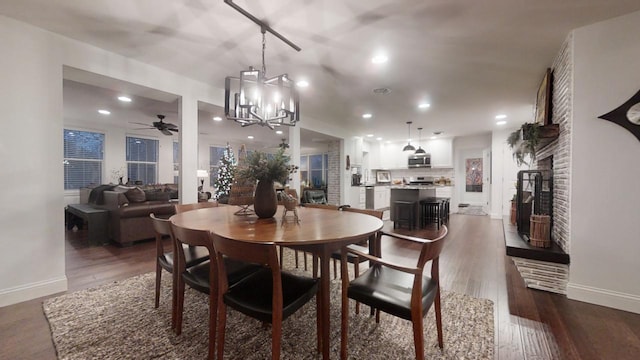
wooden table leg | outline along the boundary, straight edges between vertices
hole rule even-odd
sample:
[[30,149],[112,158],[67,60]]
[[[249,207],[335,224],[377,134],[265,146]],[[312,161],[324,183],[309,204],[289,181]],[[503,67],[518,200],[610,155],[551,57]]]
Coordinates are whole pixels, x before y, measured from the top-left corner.
[[320,299],[321,309],[322,351],[323,359],[329,359],[330,343],[330,291],[329,287],[330,283],[330,278],[329,267],[330,255],[325,246],[322,250],[320,256]]

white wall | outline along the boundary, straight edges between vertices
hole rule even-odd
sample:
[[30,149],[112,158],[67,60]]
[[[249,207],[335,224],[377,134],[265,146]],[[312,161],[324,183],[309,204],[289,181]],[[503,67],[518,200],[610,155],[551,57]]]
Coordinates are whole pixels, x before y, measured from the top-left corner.
[[[492,140],[491,133],[481,135],[461,137],[458,137],[453,140],[453,154],[455,174],[455,191],[457,195],[458,203],[468,203],[472,205],[482,205],[483,201],[483,193],[472,193],[466,192],[465,185],[465,166],[467,158],[483,158],[483,149],[491,149]],[[489,169],[483,169],[483,171],[489,171]]]
[[640,313],[640,228],[638,224],[640,197],[638,182],[640,175],[640,141],[620,126],[597,118],[624,103],[640,89],[640,74],[638,60],[640,56],[640,44],[637,37],[640,32],[640,11],[628,15],[574,30],[574,114],[572,135],[571,196],[571,273],[567,297],[575,299]]
[[491,209],[491,218],[501,219],[505,216],[510,216],[511,200],[516,191],[517,175],[518,171],[528,169],[529,165],[518,166],[516,162],[513,158],[512,151],[506,141],[507,137],[518,128],[510,128],[508,129],[497,130],[492,133],[492,162]]
[[[223,100],[222,90],[177,75],[34,27],[0,15],[0,43],[3,47],[3,53],[12,55],[0,57],[0,76],[2,80],[0,102],[3,124],[10,124],[12,136],[3,136],[0,145],[0,159],[3,171],[0,175],[0,182],[6,190],[0,208],[0,228],[4,229],[0,243],[4,249],[11,249],[0,254],[0,306],[66,290],[64,247],[63,152],[63,118],[62,85],[64,65],[127,81],[181,96],[182,125],[180,134],[183,160],[181,169],[186,189],[180,188],[186,202],[195,202],[197,198],[196,164],[197,152],[197,100],[217,104]],[[37,186],[25,186],[30,180],[37,182]],[[33,174],[40,174],[41,182]]]

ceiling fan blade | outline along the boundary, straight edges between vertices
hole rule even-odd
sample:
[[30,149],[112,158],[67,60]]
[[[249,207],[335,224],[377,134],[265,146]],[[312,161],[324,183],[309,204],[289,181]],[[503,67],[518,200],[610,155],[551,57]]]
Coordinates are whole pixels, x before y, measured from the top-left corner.
[[170,123],[163,123],[167,128],[172,129],[177,129],[178,127],[177,125]]
[[143,128],[135,128],[131,130],[144,130],[151,129],[155,129],[155,127],[147,127]]
[[167,130],[175,132],[179,132],[179,129],[175,128],[176,129],[170,128],[168,129]]
[[134,124],[146,126],[151,126],[151,125],[143,123],[135,122],[129,122],[130,124]]
[[172,132],[168,130],[164,129],[161,129],[163,130],[159,130],[165,135],[171,136],[172,134]]

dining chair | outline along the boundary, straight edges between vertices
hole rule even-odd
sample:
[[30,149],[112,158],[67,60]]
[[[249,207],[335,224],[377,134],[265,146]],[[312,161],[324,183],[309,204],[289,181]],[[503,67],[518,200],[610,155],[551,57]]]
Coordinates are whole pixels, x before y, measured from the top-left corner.
[[[298,200],[299,205],[299,198],[296,189],[285,189],[284,192],[294,197]],[[299,254],[298,250],[293,249],[295,258],[295,267],[299,269]],[[303,258],[304,270],[306,271],[308,270],[308,266],[307,253],[303,251]],[[279,250],[280,260],[280,265],[282,269],[283,263],[283,255],[284,250],[281,246]],[[325,208],[320,206],[312,206],[315,205],[322,205],[331,208],[333,207],[333,205],[315,204],[304,204],[308,207],[312,207]]]
[[[213,359],[215,355],[216,326],[218,303],[218,264],[213,245],[208,231],[183,228],[171,223],[171,230],[176,241],[177,257],[176,274],[180,274],[177,278],[176,334],[181,335],[184,303],[185,284],[196,290],[209,295],[209,346],[208,355],[209,359]],[[225,283],[233,284],[259,270],[260,266],[224,258],[225,271]],[[189,268],[185,267],[185,254],[183,245],[205,248],[210,258],[210,260]]]
[[[177,264],[174,260],[176,252],[176,243],[172,236],[171,227],[171,222],[167,219],[157,218],[154,213],[150,214],[155,234],[156,248],[156,269],[155,304],[155,308],[159,308],[160,285],[161,283],[162,269],[172,274],[172,329],[174,329],[176,324],[177,285],[176,283],[177,279],[175,268]],[[199,264],[209,259],[209,253],[204,249],[200,247],[192,247],[184,246],[183,250],[185,258],[185,267],[189,268]],[[171,242],[171,251],[165,252],[163,240],[169,238]]]
[[[242,279],[234,285],[230,286],[226,274],[230,269],[226,262],[220,269],[218,275],[219,279],[218,320],[217,340],[218,348],[218,359],[224,359],[224,345],[226,321],[226,307],[228,306],[242,313],[265,323],[272,323],[272,359],[280,359],[282,328],[282,321],[294,313],[315,296],[318,290],[318,279],[314,278],[304,277],[281,271],[278,260],[276,245],[270,242],[259,243],[243,242],[224,238],[210,233],[215,249],[218,263],[222,263],[223,257],[264,265],[262,269]],[[318,349],[320,349],[320,332],[317,336]]]
[[[448,229],[444,224],[440,229],[437,238],[432,240],[385,232],[380,232],[378,242],[383,237],[388,237],[405,242],[420,244],[420,251],[416,266],[405,266],[345,247],[341,250],[342,296],[341,335],[341,359],[347,359],[348,321],[348,302],[349,298],[368,305],[375,309],[412,322],[416,359],[424,360],[423,318],[427,313],[432,304],[434,304],[438,341],[439,348],[443,348],[443,343],[439,275],[439,256],[443,248]],[[351,252],[370,261],[371,266],[362,275],[351,281],[347,280],[347,252]],[[430,276],[424,275],[425,265],[431,260],[431,267]],[[376,322],[379,322],[379,314],[376,314]]]
[[[367,240],[360,243],[348,245],[347,247],[362,253],[369,254],[369,248],[372,246],[377,249],[379,245],[376,240],[377,238],[376,233]],[[341,207],[342,211],[359,213],[373,216],[382,219],[383,215],[383,211],[368,209],[363,209],[348,207]],[[354,272],[356,279],[359,275],[359,264],[368,260],[364,257],[360,257],[351,252],[347,252],[347,262],[354,264]],[[337,260],[341,260],[341,251],[332,252],[331,256],[333,260],[334,278],[337,271],[337,266],[336,264]],[[356,314],[359,314],[359,301],[356,304]],[[378,256],[381,254],[372,254]]]
[[200,209],[205,208],[218,207],[219,205],[216,201],[211,202],[207,201],[208,202],[202,202],[186,204],[176,204],[175,207],[175,211],[177,214],[192,210]]
[[312,208],[316,208],[332,210],[339,210],[339,206],[329,204],[313,203],[304,203],[303,206],[305,207]]

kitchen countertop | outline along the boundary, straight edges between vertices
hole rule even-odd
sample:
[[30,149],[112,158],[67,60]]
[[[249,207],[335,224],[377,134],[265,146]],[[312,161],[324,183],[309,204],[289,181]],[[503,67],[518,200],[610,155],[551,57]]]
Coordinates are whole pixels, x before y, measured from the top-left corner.
[[400,189],[415,190],[434,189],[444,187],[451,187],[451,185],[401,185],[395,185],[391,186],[391,189]]

